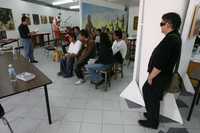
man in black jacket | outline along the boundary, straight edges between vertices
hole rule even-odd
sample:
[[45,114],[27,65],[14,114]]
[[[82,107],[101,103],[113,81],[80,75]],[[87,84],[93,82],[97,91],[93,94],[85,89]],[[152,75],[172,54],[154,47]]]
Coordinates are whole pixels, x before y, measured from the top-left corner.
[[178,31],[180,27],[181,23],[181,19],[179,15],[175,13],[171,12],[171,13],[164,14],[162,17],[162,22],[160,23],[162,34],[163,32],[166,36],[164,38],[154,50],[151,56],[148,66],[148,71],[149,73],[147,81],[144,83],[143,90],[143,96],[145,104],[146,112],[144,115],[147,119],[148,120],[138,120],[139,124],[145,127],[156,129],[157,129],[159,124],[160,100],[162,100],[165,88],[168,85],[173,73],[173,70],[175,65],[178,61],[180,56],[181,50],[181,43],[182,43],[180,35]]

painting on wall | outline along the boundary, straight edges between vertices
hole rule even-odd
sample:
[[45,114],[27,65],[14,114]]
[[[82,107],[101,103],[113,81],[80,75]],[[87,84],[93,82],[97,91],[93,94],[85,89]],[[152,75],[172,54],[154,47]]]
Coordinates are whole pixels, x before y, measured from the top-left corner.
[[49,16],[49,23],[52,24],[53,22],[54,17],[53,16]]
[[193,18],[190,31],[189,34],[188,38],[189,36],[189,40],[190,39],[194,38],[195,36],[199,35],[200,27],[200,6],[196,6],[194,12]]
[[84,3],[81,4],[82,8],[82,28],[87,28],[85,29],[90,30],[94,28],[96,29],[99,28],[107,28],[111,31],[117,30],[126,31],[127,31],[127,20],[128,22],[127,12],[122,10],[105,7],[91,4],[82,2]]
[[47,16],[40,16],[41,22],[41,24],[47,24],[48,20],[47,21]]
[[26,16],[28,19],[28,25],[32,25],[31,24],[30,14],[27,14],[23,13],[22,16]]
[[0,41],[2,39],[6,39],[7,37],[6,31],[0,31]]
[[35,25],[39,25],[40,24],[39,15],[37,14],[32,14],[33,18],[33,24]]
[[134,16],[133,21],[133,30],[135,30],[136,32],[138,25],[138,16]]
[[0,31],[5,30],[15,30],[15,26],[13,17],[12,12],[12,10],[11,9],[3,8],[0,7]]

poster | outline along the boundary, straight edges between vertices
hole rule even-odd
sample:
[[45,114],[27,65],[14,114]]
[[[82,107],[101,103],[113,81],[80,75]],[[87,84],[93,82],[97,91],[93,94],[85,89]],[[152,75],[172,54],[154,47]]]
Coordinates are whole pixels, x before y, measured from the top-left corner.
[[196,6],[194,12],[193,18],[190,31],[188,36],[190,40],[191,39],[195,37],[195,36],[199,35],[200,27],[200,6]]
[[133,23],[133,30],[137,30],[138,24],[138,16],[134,16]]
[[30,14],[27,14],[23,13],[22,16],[26,16],[28,19],[28,25],[32,25],[31,24]]
[[33,24],[38,25],[40,24],[39,17],[39,15],[37,14],[32,14],[33,18]]
[[109,29],[110,31],[119,30],[123,31],[127,31],[127,20],[128,22],[127,12],[122,10],[105,7],[100,6],[86,3],[83,2],[81,6],[82,6],[82,28],[90,29],[93,28],[97,29],[98,28],[104,28],[104,27]]
[[48,20],[47,21],[47,16],[40,16],[41,22],[41,24],[47,24]]
[[52,24],[53,22],[54,17],[53,16],[49,16],[49,23]]
[[10,9],[4,8],[0,8],[0,31],[5,30],[15,30],[15,26],[13,17],[12,12],[12,10]]

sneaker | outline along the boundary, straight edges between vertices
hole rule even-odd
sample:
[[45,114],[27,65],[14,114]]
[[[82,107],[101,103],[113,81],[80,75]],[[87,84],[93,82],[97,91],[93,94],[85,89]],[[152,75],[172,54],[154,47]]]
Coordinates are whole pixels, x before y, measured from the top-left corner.
[[75,85],[79,85],[85,82],[85,80],[83,79],[78,80],[76,83],[75,81]]

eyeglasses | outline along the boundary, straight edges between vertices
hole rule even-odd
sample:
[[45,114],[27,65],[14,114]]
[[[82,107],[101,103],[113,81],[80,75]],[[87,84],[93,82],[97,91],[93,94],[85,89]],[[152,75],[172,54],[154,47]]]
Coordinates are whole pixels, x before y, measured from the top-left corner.
[[165,23],[167,22],[161,22],[160,25],[161,27],[167,24]]

